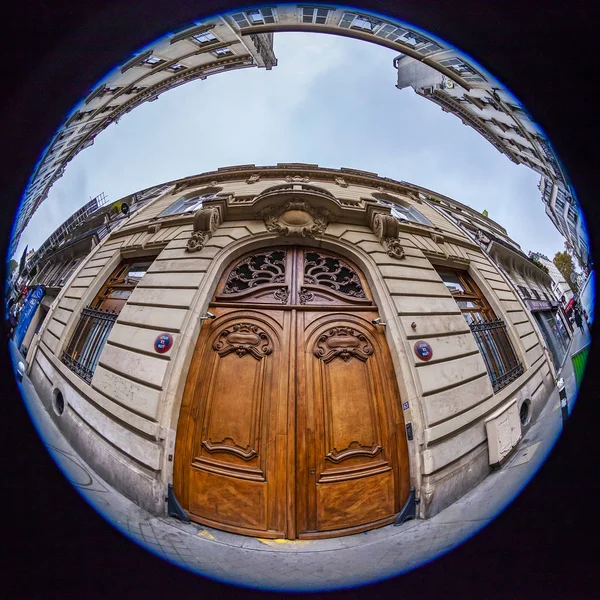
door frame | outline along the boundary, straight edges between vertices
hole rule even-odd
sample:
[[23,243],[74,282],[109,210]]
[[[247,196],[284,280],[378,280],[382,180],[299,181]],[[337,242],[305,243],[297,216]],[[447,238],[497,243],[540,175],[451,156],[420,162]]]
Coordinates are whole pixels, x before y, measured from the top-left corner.
[[284,237],[271,233],[262,233],[243,240],[233,242],[220,250],[214,256],[202,282],[188,316],[189,327],[184,328],[177,353],[172,359],[172,366],[165,382],[165,400],[160,418],[162,432],[165,437],[165,449],[163,460],[162,478],[164,487],[173,482],[174,468],[174,457],[179,415],[185,387],[203,320],[199,319],[206,312],[225,269],[236,259],[249,252],[279,246],[303,246],[328,250],[348,259],[360,269],[367,282],[381,318],[386,323],[385,334],[403,405],[402,410],[405,423],[412,423],[415,438],[407,443],[410,487],[419,495],[421,486],[420,449],[424,446],[423,431],[424,419],[420,386],[417,380],[410,346],[399,319],[390,293],[385,284],[383,276],[374,260],[362,249],[343,240],[333,238],[319,239],[296,237]]

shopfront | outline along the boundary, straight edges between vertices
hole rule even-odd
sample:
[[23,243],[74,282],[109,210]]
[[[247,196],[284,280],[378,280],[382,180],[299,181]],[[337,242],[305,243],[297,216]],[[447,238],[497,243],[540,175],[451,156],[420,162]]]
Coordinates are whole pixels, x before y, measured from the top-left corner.
[[525,300],[526,304],[534,316],[541,330],[542,334],[549,349],[556,369],[559,370],[563,363],[569,347],[570,337],[566,327],[558,313],[558,307],[557,302],[540,300]]

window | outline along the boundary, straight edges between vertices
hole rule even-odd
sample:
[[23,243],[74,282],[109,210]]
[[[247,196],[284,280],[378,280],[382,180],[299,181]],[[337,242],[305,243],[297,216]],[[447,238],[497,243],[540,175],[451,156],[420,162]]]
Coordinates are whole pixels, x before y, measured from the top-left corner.
[[535,299],[541,299],[539,294],[537,290],[532,288],[531,290],[532,296]]
[[383,21],[367,16],[348,13],[344,13],[339,23],[339,27],[356,29],[373,33],[377,28],[383,24]]
[[274,24],[276,21],[275,11],[271,8],[264,7],[259,9],[253,9],[239,13],[235,13],[231,15],[233,19],[240,28],[248,27],[253,25]]
[[406,222],[414,222],[429,225],[433,224],[415,208],[411,206],[406,206],[380,198],[376,198],[379,203],[385,206],[389,206],[391,209],[391,214],[399,220]]
[[524,372],[522,364],[518,360],[509,339],[505,324],[502,320],[497,318],[483,295],[466,271],[453,269],[445,267],[438,267],[437,271],[446,286],[454,297],[472,332],[482,357],[490,378],[495,393],[520,376]]
[[141,65],[149,66],[153,68],[165,62],[165,60],[161,59],[158,57],[151,55],[150,55],[139,63]]
[[127,94],[136,94],[146,89],[145,87],[135,86],[134,86],[124,92]]
[[205,31],[191,36],[190,40],[191,39],[201,45],[205,45],[217,41],[218,38],[210,31]]
[[215,57],[219,58],[233,55],[233,52],[228,48],[217,48],[211,52]]
[[464,79],[465,81],[480,82],[484,81],[483,77],[473,68],[458,57],[444,59],[439,61],[440,65],[452,70]]
[[185,70],[187,67],[181,64],[177,63],[168,67],[167,70],[174,72],[179,72],[177,71]]
[[525,299],[530,299],[531,297],[527,288],[523,286],[518,286],[518,288],[521,293],[522,298]]
[[194,195],[190,197],[184,196],[180,198],[161,213],[158,217],[162,217],[177,214],[194,212],[202,206],[203,202],[215,197],[215,193],[206,193],[199,195]]
[[127,260],[122,262],[110,276],[92,302],[84,310],[66,349],[62,355],[62,362],[85,381],[90,384],[96,367],[113,325],[132,292],[142,278],[154,259],[145,257]]
[[330,10],[325,8],[320,8],[302,7],[302,22],[304,23],[325,24],[329,15]]

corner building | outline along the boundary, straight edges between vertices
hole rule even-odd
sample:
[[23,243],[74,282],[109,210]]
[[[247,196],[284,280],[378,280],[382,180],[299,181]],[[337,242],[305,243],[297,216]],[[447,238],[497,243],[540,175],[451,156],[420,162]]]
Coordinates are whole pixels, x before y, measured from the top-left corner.
[[95,247],[56,298],[28,353],[29,373],[49,413],[80,455],[113,486],[152,513],[165,513],[168,485],[193,521],[236,533],[261,537],[310,539],[350,534],[393,523],[412,497],[418,498],[417,517],[429,518],[475,487],[518,446],[524,431],[535,421],[555,385],[538,327],[507,280],[480,248],[414,186],[353,169],[328,169],[308,164],[285,164],[269,167],[235,166],[171,182],[165,192],[123,222]]

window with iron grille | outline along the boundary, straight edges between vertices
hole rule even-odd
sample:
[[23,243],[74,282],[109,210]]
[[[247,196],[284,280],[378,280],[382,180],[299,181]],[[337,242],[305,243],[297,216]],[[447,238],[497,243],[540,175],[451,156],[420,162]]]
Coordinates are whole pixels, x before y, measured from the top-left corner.
[[153,261],[155,257],[145,257],[123,261],[110,276],[92,302],[82,310],[81,317],[67,346],[61,357],[62,362],[70,369],[85,381],[90,384],[102,352],[116,319],[133,291]]
[[439,267],[438,272],[442,280],[454,297],[471,330],[481,354],[495,393],[519,377],[524,371],[523,366],[518,359],[510,341],[505,323],[495,315],[490,306],[479,289],[466,271]]

